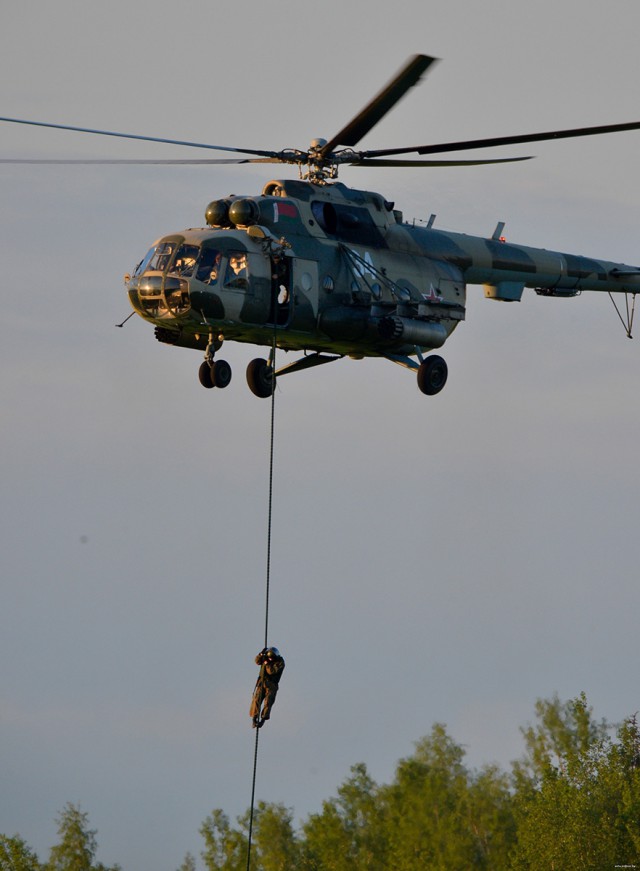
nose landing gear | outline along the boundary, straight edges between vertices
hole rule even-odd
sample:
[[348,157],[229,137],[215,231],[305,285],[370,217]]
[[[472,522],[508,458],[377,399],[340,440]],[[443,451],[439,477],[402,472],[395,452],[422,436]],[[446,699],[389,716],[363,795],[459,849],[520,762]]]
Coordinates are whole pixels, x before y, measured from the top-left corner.
[[231,367],[227,361],[219,360],[210,365],[207,361],[203,361],[199,368],[199,380],[203,387],[210,389],[214,387],[223,388],[227,387],[231,380],[232,376],[232,372]]
[[200,365],[198,374],[200,382],[204,388],[210,389],[214,387],[223,388],[227,387],[231,380],[232,376],[232,372],[231,367],[227,361],[223,360],[214,361],[214,353],[221,347],[222,343],[221,339],[213,337],[212,333],[209,334],[209,341],[205,353],[205,359]]

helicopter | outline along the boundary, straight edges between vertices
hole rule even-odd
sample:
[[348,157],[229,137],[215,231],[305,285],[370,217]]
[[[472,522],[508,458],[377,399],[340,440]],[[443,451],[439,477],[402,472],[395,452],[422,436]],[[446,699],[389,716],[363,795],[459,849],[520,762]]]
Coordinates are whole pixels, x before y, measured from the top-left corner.
[[[269,348],[268,356],[252,359],[246,370],[247,385],[255,396],[269,398],[280,376],[342,359],[383,358],[415,372],[420,392],[436,396],[446,384],[448,371],[444,358],[432,352],[440,349],[465,317],[466,285],[483,285],[485,297],[499,301],[520,301],[525,287],[547,297],[575,297],[588,290],[625,294],[627,305],[626,333],[631,336],[635,296],[640,289],[640,267],[507,243],[500,221],[489,238],[438,230],[433,214],[425,227],[406,222],[401,211],[381,194],[349,187],[336,180],[340,166],[403,167],[477,165],[529,160],[531,156],[481,159],[423,157],[431,155],[640,129],[639,122],[377,150],[355,150],[355,146],[436,63],[436,57],[414,54],[380,92],[331,139],[314,138],[308,149],[260,150],[199,143],[10,118],[1,121],[228,152],[244,156],[189,160],[0,160],[4,163],[192,163],[202,164],[271,163],[298,166],[299,179],[269,180],[258,196],[231,195],[210,202],[205,211],[206,226],[161,236],[124,281],[133,313],[154,325],[159,342],[205,352],[197,374],[204,388],[226,388],[232,379],[231,365],[217,356],[224,342],[241,342]],[[276,349],[302,354],[293,362],[276,367]]]

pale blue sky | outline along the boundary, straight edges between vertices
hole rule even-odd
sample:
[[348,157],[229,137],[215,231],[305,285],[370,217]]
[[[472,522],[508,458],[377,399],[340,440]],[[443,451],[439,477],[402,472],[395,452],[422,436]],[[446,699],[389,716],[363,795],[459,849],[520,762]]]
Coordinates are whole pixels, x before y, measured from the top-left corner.
[[[187,851],[200,852],[199,824],[215,806],[235,817],[249,805],[253,752],[248,706],[263,637],[269,406],[249,394],[242,371],[255,349],[227,346],[235,377],[227,391],[205,392],[197,382],[198,353],[159,345],[141,319],[113,329],[129,311],[122,278],[160,234],[202,224],[206,203],[227,193],[257,193],[269,177],[295,172],[249,168],[0,167],[3,304],[0,381],[3,429],[0,561],[3,588],[0,645],[0,832],[19,832],[44,860],[55,839],[54,817],[67,801],[79,802],[98,830],[99,860],[139,871],[174,871]],[[277,395],[271,636],[288,660],[280,697],[261,742],[256,796],[293,807],[299,817],[318,810],[359,760],[382,782],[437,720],[467,747],[469,764],[507,763],[523,750],[518,728],[532,718],[535,698],[586,692],[598,715],[616,720],[637,710],[637,471],[639,345],[627,340],[606,295],[547,301],[530,294],[513,306],[483,300],[481,288],[470,288],[467,317],[443,350],[451,373],[445,392],[431,401],[420,394],[410,373],[380,361],[344,362],[284,378]],[[640,8],[634,0],[585,7],[578,2],[400,2],[371,16],[371,2],[300,4],[96,2],[9,3],[0,35],[0,115],[256,148],[302,147],[341,128],[414,52],[433,53],[443,61],[362,143],[379,147],[638,120]],[[488,235],[502,219],[513,242],[638,263],[638,132],[591,140],[539,144],[530,163],[472,169],[343,171],[342,182],[382,192],[412,219],[437,214],[440,227]],[[4,125],[0,130],[0,157],[181,157],[179,149]]]

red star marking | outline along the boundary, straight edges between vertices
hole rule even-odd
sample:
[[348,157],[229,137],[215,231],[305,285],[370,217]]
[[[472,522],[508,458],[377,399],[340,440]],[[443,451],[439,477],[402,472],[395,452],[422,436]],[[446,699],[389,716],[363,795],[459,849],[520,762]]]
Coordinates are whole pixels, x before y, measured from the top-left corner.
[[442,301],[442,296],[439,296],[435,288],[430,284],[430,289],[428,294],[422,294],[425,300],[431,302],[438,302],[438,303]]

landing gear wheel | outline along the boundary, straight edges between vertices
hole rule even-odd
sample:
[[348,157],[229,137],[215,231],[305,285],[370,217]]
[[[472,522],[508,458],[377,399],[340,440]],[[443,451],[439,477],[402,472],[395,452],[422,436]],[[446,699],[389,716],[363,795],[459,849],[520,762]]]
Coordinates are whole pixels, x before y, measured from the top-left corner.
[[222,388],[220,389],[227,387],[230,382],[232,375],[232,371],[230,365],[224,360],[219,360],[214,363],[210,369],[210,377],[214,387]]
[[444,359],[437,355],[431,355],[424,360],[419,366],[417,374],[418,386],[421,392],[427,395],[434,395],[440,392],[446,384],[448,373],[447,365]]
[[249,388],[255,395],[261,398],[267,398],[271,396],[273,392],[273,384],[272,369],[267,360],[260,358],[256,358],[248,364],[246,375]]
[[212,370],[210,364],[205,360],[200,365],[198,374],[201,385],[208,389],[212,389],[215,385],[212,379]]

